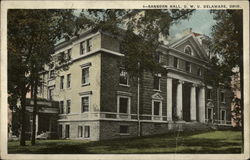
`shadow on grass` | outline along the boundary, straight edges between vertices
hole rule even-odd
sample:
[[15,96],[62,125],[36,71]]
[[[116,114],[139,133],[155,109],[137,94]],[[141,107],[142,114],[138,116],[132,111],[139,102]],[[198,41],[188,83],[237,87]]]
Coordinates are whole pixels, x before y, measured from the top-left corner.
[[9,145],[9,153],[48,154],[95,154],[128,153],[132,154],[135,153],[142,153],[146,154],[153,153],[191,153],[195,154],[210,153],[241,153],[241,145],[242,141],[237,139],[237,136],[230,139],[223,138],[225,137],[212,139],[206,137],[206,134],[219,134],[215,132],[203,133],[205,134],[200,137],[192,137],[193,133],[180,133],[175,133],[145,137],[139,137],[126,139],[98,141],[94,142],[88,142],[80,140],[64,140],[38,141],[36,146],[30,146],[20,147],[17,145]]

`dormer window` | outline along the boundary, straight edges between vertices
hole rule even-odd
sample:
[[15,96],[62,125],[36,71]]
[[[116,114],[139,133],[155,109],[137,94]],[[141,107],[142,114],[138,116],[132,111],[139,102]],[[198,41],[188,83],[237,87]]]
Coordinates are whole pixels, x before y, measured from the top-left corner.
[[92,51],[92,40],[91,39],[87,39],[87,40],[80,43],[80,55],[82,55],[88,52]]
[[154,59],[155,63],[160,63],[161,61],[161,54],[162,53],[158,52],[154,54]]
[[191,46],[187,45],[184,49],[184,52],[187,54],[192,55],[193,54],[193,50],[192,50]]
[[71,54],[72,50],[71,48],[67,50],[67,57],[69,61],[71,58]]

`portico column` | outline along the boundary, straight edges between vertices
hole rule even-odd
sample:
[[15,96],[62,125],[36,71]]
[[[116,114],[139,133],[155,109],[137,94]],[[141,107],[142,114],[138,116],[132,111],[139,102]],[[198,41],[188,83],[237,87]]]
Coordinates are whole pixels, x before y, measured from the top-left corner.
[[196,84],[193,84],[191,88],[190,101],[190,117],[191,121],[196,121]]
[[172,121],[172,78],[167,78],[167,119],[168,121]]
[[179,79],[177,86],[177,92],[176,96],[177,94],[176,101],[176,107],[177,105],[176,109],[178,120],[183,120],[183,113],[182,115],[183,109],[183,105],[182,90],[183,92],[182,86],[184,82],[180,80]]
[[205,123],[205,88],[203,85],[200,89],[199,94],[199,121],[203,123]]
[[35,131],[37,137],[38,134],[38,114],[36,114],[36,130]]

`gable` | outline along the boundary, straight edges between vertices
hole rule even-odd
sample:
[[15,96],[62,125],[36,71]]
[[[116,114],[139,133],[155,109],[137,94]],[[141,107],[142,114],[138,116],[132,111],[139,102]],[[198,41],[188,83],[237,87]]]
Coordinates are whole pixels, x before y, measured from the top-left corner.
[[186,49],[187,48],[191,48],[192,51],[191,56],[204,60],[207,60],[208,58],[208,57],[205,50],[198,41],[196,37],[194,37],[191,33],[190,35],[183,38],[177,41],[170,45],[170,47],[183,53],[183,54],[187,54],[189,53],[185,53],[185,48],[186,50],[190,50],[191,49]]
[[156,94],[152,95],[152,99],[161,100],[163,100],[163,97],[158,93],[154,93]]

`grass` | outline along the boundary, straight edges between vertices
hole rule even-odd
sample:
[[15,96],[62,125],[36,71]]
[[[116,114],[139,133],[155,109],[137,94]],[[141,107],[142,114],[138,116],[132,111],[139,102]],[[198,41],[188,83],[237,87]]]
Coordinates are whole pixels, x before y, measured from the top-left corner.
[[153,136],[118,140],[109,140],[96,142],[92,142],[83,140],[36,140],[37,144],[35,146],[31,146],[29,141],[27,141],[27,146],[20,147],[18,141],[8,142],[8,152],[11,153],[39,154],[109,154],[126,153],[124,154],[141,153],[145,154],[152,153],[190,153],[194,154],[213,153],[241,153],[241,146],[242,142],[241,137],[241,131],[212,131],[214,132],[196,133],[176,133]]

